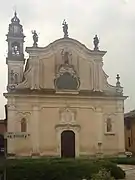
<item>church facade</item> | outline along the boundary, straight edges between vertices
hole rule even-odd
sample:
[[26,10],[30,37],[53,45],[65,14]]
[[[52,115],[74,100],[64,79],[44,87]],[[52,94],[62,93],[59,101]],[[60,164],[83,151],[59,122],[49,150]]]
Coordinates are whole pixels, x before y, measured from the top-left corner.
[[99,41],[96,35],[94,39],[94,48],[92,51],[76,40],[68,37],[68,25],[63,21],[63,27],[64,37],[53,42],[45,47],[38,47],[38,37],[35,30],[33,33],[33,47],[26,47],[26,51],[29,55],[29,59],[25,60],[23,46],[25,37],[23,33],[23,28],[18,18],[16,12],[9,26],[9,31],[7,35],[8,49],[8,54],[6,62],[8,67],[8,79],[7,92],[3,94],[7,100],[7,110],[8,114],[7,127],[7,155],[16,157],[23,156],[44,156],[67,157],[87,157],[99,155],[116,155],[123,154],[125,150],[124,137],[124,101],[126,98],[123,94],[123,89],[120,85],[119,79],[119,75],[117,75],[117,81],[115,86],[110,85],[107,80],[108,76],[103,70],[103,57],[107,52],[99,50],[98,45]]

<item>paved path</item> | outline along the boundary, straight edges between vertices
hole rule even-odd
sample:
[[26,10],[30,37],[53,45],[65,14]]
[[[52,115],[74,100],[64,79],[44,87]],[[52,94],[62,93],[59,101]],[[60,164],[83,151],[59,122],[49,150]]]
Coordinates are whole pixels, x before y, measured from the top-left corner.
[[126,180],[135,180],[135,165],[117,165],[120,167],[125,171],[126,175]]

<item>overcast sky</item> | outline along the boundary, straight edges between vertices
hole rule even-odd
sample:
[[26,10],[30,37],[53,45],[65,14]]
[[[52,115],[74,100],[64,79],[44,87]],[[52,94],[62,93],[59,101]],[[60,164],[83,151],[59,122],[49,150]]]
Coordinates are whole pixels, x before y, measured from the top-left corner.
[[32,39],[31,30],[36,29],[39,34],[39,46],[46,46],[51,42],[61,37],[63,37],[62,26],[61,26],[63,19],[66,19],[69,25],[69,33],[70,37],[77,39],[91,49],[93,48],[93,43],[92,45],[94,35],[97,34],[100,39],[100,50],[107,50],[107,53],[104,58],[104,70],[109,76],[108,82],[115,85],[116,81],[116,74],[119,73],[121,77],[121,83],[124,88],[124,94],[129,96],[128,100],[125,101],[125,111],[131,110],[135,108],[135,79],[134,81],[135,73],[135,0],[11,0],[2,0],[0,8],[0,63],[1,67],[0,72],[0,118],[4,118],[4,104],[6,104],[6,100],[3,96],[3,92],[6,92],[7,78],[6,54],[7,52],[6,34],[8,31],[8,25],[13,15],[13,10],[16,9],[19,17],[23,26],[25,35],[26,35],[25,42],[25,46],[32,46]]

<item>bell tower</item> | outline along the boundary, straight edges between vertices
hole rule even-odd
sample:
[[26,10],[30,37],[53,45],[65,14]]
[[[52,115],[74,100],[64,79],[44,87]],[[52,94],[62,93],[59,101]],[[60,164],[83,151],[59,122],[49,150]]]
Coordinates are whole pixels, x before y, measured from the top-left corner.
[[8,48],[8,52],[7,56],[6,63],[8,66],[8,81],[7,90],[9,91],[15,88],[16,85],[22,81],[23,75],[23,70],[25,61],[24,58],[24,39],[25,37],[23,33],[23,28],[18,17],[17,18],[17,14],[15,11],[14,16],[11,20],[11,23],[9,24],[9,28],[7,36]]

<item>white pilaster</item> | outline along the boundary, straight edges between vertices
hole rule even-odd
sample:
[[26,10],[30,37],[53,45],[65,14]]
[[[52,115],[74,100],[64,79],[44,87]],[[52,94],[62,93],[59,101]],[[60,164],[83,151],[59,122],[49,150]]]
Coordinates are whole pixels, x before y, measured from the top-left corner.
[[102,153],[103,138],[104,133],[104,129],[103,124],[104,126],[103,117],[102,108],[98,107],[96,109],[96,113],[97,127],[98,133],[97,131],[98,136],[97,137],[97,141],[98,153]]
[[118,100],[117,103],[117,111],[116,109],[117,113],[117,126],[118,140],[118,152],[120,153],[124,153],[125,151],[125,142],[124,127],[124,102],[123,100],[121,101]]
[[32,148],[32,154],[34,155],[38,155],[39,153],[39,121],[38,123],[39,119],[39,107],[37,106],[33,106],[33,109],[31,119],[31,134]]
[[118,130],[117,128],[118,136],[118,149],[119,153],[124,153],[125,151],[125,142],[124,127],[124,114],[122,113],[118,113],[117,115],[117,119],[118,123],[117,121],[117,126]]
[[[12,132],[14,133],[15,131],[15,116],[16,118],[15,114],[16,110],[15,112],[15,105],[13,104],[8,104],[8,117],[7,132],[13,133]],[[14,153],[15,155],[15,139],[13,138],[8,138],[7,141],[7,154],[13,155]]]

